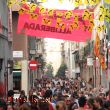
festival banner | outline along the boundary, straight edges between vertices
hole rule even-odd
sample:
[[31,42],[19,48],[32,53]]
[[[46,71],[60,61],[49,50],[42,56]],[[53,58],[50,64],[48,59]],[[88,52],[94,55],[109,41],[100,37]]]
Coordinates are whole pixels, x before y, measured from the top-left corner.
[[[41,14],[42,15],[38,14],[20,13],[19,16],[17,32],[19,34],[24,34],[26,35],[39,37],[44,38],[53,38],[67,40],[80,42],[84,42],[91,38],[91,34],[92,30],[91,22],[88,20],[83,20],[81,12],[84,13],[84,10],[79,10],[79,12],[75,13],[73,12],[71,13],[74,13],[74,17],[70,17],[71,15],[72,14],[65,13],[66,11],[63,10],[63,14],[65,14],[65,16],[60,15],[60,14],[56,16],[57,15],[49,16],[45,15]],[[61,12],[60,10],[59,12]]]

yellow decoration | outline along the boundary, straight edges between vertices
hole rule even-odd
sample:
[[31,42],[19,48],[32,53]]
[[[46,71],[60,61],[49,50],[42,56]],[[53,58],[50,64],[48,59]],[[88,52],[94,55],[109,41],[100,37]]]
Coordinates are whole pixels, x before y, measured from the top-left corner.
[[102,6],[104,5],[100,6],[100,12],[101,14],[104,13],[104,6]]
[[63,20],[61,18],[56,18],[58,19],[55,21],[60,22]]
[[78,2],[74,2],[74,6],[77,7],[79,6],[79,3]]
[[74,16],[74,21],[78,21],[78,15],[76,13]]
[[41,0],[41,2],[46,2],[48,0]]
[[42,21],[42,23],[47,25],[51,25],[51,20],[47,18],[43,18]]
[[45,12],[46,10],[44,7],[40,6],[40,10],[39,10],[41,14]]
[[105,8],[104,13],[104,15],[106,22],[110,22],[110,10],[107,8]]
[[48,16],[53,16],[53,12],[55,12],[51,9],[49,10],[48,11]]
[[72,15],[72,12],[71,11],[67,11],[66,13],[65,11],[65,17],[66,19],[70,19]]
[[104,25],[99,25],[97,28],[98,32],[104,31],[106,28],[106,26]]
[[88,20],[90,16],[90,14],[88,10],[85,10],[83,16],[82,16],[84,20]]
[[79,0],[79,5],[82,5],[82,0]]
[[84,0],[84,4],[87,4],[85,5],[89,4],[89,1],[88,0]]
[[56,28],[59,28],[60,26],[60,22],[56,22]]
[[60,26],[60,27],[63,31],[65,28],[65,23],[61,23]]
[[22,8],[17,12],[20,14],[22,14],[26,12],[27,11],[23,8]]
[[62,0],[57,0],[61,3],[64,1]]
[[104,15],[99,15],[99,21],[104,21]]
[[109,15],[109,9],[108,8],[104,8],[104,15]]
[[74,3],[74,4],[76,7],[80,5],[82,5],[82,0],[75,0]]
[[61,28],[63,31],[65,28],[65,23],[61,22],[56,22],[56,28]]
[[99,3],[99,0],[90,0],[90,2],[88,2],[92,5],[96,5],[95,4]]
[[110,16],[106,15],[105,14],[105,18],[106,22],[110,22]]
[[76,29],[78,28],[78,23],[76,22],[73,23],[73,28]]
[[36,9],[37,5],[33,3],[31,3],[30,6],[30,12],[32,12]]
[[94,25],[94,21],[90,21],[90,25],[93,29]]
[[108,4],[110,4],[110,0],[103,0]]
[[60,12],[56,12],[57,17],[62,17],[64,14],[63,13],[59,11]]
[[31,14],[33,12],[30,10],[26,10],[27,15],[28,14]]
[[8,7],[10,8],[15,4],[16,0],[9,0],[7,3]]
[[103,29],[101,30],[103,30],[107,29],[106,28],[105,24],[104,26],[103,24],[101,28]]
[[98,26],[97,29],[98,32],[101,32],[102,28],[101,30],[101,26]]
[[71,32],[74,28],[74,25],[72,24],[70,24],[69,29]]
[[21,0],[22,5],[23,4],[27,2],[27,0]]
[[89,33],[90,32],[92,32],[92,28],[93,29],[90,25],[88,28]]
[[38,14],[32,14],[31,12],[30,17],[32,19],[37,19],[38,18]]

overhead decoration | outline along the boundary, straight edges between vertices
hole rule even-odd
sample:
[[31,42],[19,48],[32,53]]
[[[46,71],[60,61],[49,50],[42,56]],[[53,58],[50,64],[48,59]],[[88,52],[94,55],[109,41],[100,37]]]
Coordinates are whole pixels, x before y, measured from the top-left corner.
[[9,0],[7,3],[8,7],[10,8],[17,2],[14,0]]
[[100,1],[101,0],[90,0],[89,4],[94,5],[98,4]]
[[103,0],[106,2],[104,3],[110,4],[110,0]]
[[62,0],[57,0],[61,3],[64,1]]
[[92,18],[90,17],[92,17],[89,11],[87,10],[85,10],[83,16],[84,21],[85,20],[89,20],[87,19],[91,20]]
[[[22,7],[22,8],[19,12],[18,28],[17,31],[18,34],[24,34],[32,36],[37,36],[45,38],[47,37],[50,38],[54,38],[68,40],[82,42],[80,41],[84,42],[89,39],[91,38],[91,33],[94,23],[91,19],[91,21],[88,19],[84,20],[82,16],[85,11],[86,10],[70,10],[72,11],[64,10],[52,10],[41,7],[38,7],[34,10],[34,13],[27,13],[27,6],[26,8]],[[93,19],[93,15],[91,15],[92,20]],[[36,10],[38,11],[35,12],[35,10]],[[90,13],[89,14],[90,16]]]
[[[99,3],[101,1],[99,0],[74,0],[73,3],[74,6],[77,7],[81,5],[95,5]],[[11,8],[14,4],[18,4],[21,5],[25,3],[27,3],[28,0],[8,0],[8,2],[7,3],[9,8]],[[43,3],[48,1],[46,0],[38,0]],[[61,0],[57,0],[60,2],[58,3],[63,3],[65,1]],[[105,0],[106,3],[110,3],[110,1],[109,0]]]
[[99,58],[100,64],[102,68],[102,70],[105,70],[106,68],[105,58],[104,55],[100,55]]
[[104,7],[105,6],[100,6],[99,18],[97,19],[100,21],[104,21],[105,19],[106,22],[110,22],[110,10],[109,9]]
[[100,39],[98,34],[97,32],[96,39],[94,45],[94,54],[99,60],[101,66],[104,71],[106,68],[105,60],[104,55],[103,56],[100,52],[100,44],[101,46]]
[[104,25],[99,25],[97,28],[98,32],[104,31],[106,28],[106,26]]
[[96,37],[94,44],[94,55],[99,58],[100,54],[100,39],[98,34],[97,32]]
[[47,2],[47,0],[41,0],[41,2]]
[[74,0],[74,4],[77,8],[79,5],[82,5],[82,0]]
[[[31,3],[25,2],[28,0],[23,0],[19,1],[21,8],[19,11],[18,29],[17,33],[22,33],[27,35],[45,37],[51,37],[61,39],[77,41],[81,41],[85,42],[87,40],[91,38],[91,33],[94,26],[94,18],[93,14],[92,14],[87,10],[57,10],[44,8],[43,6],[39,6],[33,3]],[[16,0],[9,0],[10,3],[7,4],[11,7]],[[78,2],[79,5],[83,4],[82,0],[77,0],[74,2]],[[64,0],[60,0],[62,1]],[[18,3],[17,1],[16,3]]]
[[48,9],[48,16],[51,17],[53,16],[53,12],[55,12],[51,9]]

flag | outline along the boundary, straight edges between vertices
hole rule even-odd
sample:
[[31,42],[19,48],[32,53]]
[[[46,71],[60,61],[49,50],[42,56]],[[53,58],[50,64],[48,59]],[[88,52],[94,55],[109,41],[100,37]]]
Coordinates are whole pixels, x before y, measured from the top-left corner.
[[101,67],[102,67],[102,70],[105,70],[106,68],[105,59],[104,55],[100,55],[99,59]]
[[94,55],[99,58],[100,52],[100,39],[98,35],[98,34],[97,32],[96,39],[94,45]]

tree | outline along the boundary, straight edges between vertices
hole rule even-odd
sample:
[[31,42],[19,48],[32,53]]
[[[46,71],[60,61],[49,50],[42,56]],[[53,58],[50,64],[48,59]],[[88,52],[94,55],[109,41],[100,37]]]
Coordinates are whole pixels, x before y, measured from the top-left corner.
[[45,66],[46,69],[45,74],[49,77],[53,77],[53,68],[52,63],[46,64],[46,68]]
[[67,65],[65,64],[61,64],[59,68],[56,76],[60,77],[61,76],[65,77],[65,72],[67,69]]

